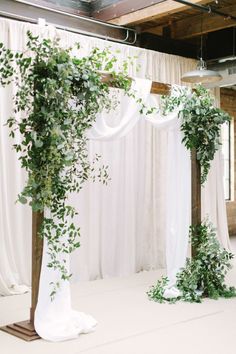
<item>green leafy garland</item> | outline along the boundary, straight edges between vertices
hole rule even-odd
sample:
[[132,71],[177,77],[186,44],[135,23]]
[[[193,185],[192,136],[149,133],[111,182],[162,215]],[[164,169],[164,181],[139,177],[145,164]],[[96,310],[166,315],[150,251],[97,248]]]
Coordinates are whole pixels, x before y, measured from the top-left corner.
[[214,99],[209,90],[198,84],[192,91],[189,88],[174,86],[171,95],[162,97],[162,108],[165,115],[179,108],[179,117],[181,120],[181,129],[183,133],[183,142],[188,150],[195,148],[197,153],[197,158],[201,166],[201,181],[202,185],[206,181],[211,162],[214,158],[215,153],[221,144],[220,140],[221,126],[224,122],[229,122],[231,118],[229,114],[220,109],[215,107],[214,103]]
[[165,290],[168,286],[169,281],[167,277],[162,277],[162,279],[158,281],[156,285],[151,287],[147,294],[150,299],[161,303],[166,302],[174,303],[179,300],[191,302],[201,302],[203,298],[208,297],[212,299],[217,299],[220,297],[228,298],[236,296],[236,287],[228,287],[225,283],[225,277],[229,269],[232,268],[230,261],[233,259],[234,255],[221,247],[216,237],[215,229],[213,227],[207,220],[200,225],[190,227],[190,236],[191,244],[194,246],[195,254],[193,259],[187,259],[186,265],[177,275],[176,287],[180,290],[181,295],[176,298],[165,298]]
[[[67,204],[67,197],[70,192],[79,192],[86,181],[90,178],[94,179],[98,177],[101,182],[106,183],[108,178],[107,167],[95,168],[99,157],[95,155],[94,162],[90,162],[88,157],[86,131],[92,126],[98,112],[112,109],[117,103],[113,96],[109,95],[109,84],[102,82],[99,71],[106,71],[111,74],[113,86],[124,89],[126,93],[133,97],[136,95],[130,90],[131,82],[127,75],[127,62],[123,63],[119,72],[115,72],[114,67],[117,58],[111,55],[108,49],[104,50],[94,49],[89,56],[81,58],[75,58],[71,56],[71,49],[62,49],[59,45],[59,40],[39,39],[28,32],[27,52],[23,53],[13,52],[0,43],[0,85],[4,87],[12,82],[16,85],[17,91],[14,100],[14,116],[8,119],[7,124],[10,129],[10,135],[13,139],[17,130],[21,132],[21,141],[14,144],[14,148],[20,155],[21,166],[28,172],[28,178],[25,188],[18,197],[18,201],[24,204],[29,203],[34,212],[42,212],[46,209],[50,210],[50,215],[45,217],[39,235],[46,238],[49,246],[50,262],[47,266],[59,271],[63,280],[69,280],[71,276],[67,270],[63,256],[73,251],[79,247],[80,229],[74,224],[73,219],[77,212],[73,207]],[[53,298],[60,283],[52,283],[51,297]],[[144,106],[139,101],[142,111]]]
[[[150,299],[161,303],[166,302],[174,303],[179,300],[194,302],[201,302],[202,298],[207,297],[215,299],[222,297],[232,297],[236,296],[236,289],[233,287],[227,287],[225,283],[225,276],[227,272],[231,267],[230,262],[234,256],[221,247],[216,237],[215,231],[213,225],[206,221],[199,225],[190,227],[190,239],[195,251],[193,259],[187,259],[185,268],[181,269],[177,276],[176,286],[181,295],[175,298],[169,298],[165,297],[165,291],[168,287],[169,281],[167,277],[162,277],[147,293]],[[181,122],[181,129],[183,133],[183,139],[182,141],[189,150],[196,149],[197,157],[201,167],[201,184],[205,183],[210,168],[210,164],[214,157],[215,153],[219,148],[220,144],[220,139],[221,125],[230,121],[230,116],[225,112],[214,106],[214,100],[209,91],[200,85],[191,90],[185,87],[174,86],[170,96],[162,96],[162,108],[164,115],[178,109]]]

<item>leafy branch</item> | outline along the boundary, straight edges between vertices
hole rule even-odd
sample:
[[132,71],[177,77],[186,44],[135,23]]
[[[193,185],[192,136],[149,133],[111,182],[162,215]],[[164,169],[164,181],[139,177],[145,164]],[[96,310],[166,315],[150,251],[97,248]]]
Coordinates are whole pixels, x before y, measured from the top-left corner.
[[179,117],[181,120],[181,129],[183,133],[183,142],[187,149],[191,150],[195,148],[197,152],[197,158],[202,168],[201,171],[201,181],[202,185],[206,181],[210,166],[211,161],[213,160],[216,152],[221,144],[220,139],[221,127],[225,122],[229,122],[231,118],[229,114],[220,109],[215,107],[214,100],[209,91],[199,84],[191,91],[185,87],[174,87],[172,93],[169,97],[165,95],[162,99],[162,107],[165,115],[177,108],[179,108]]
[[[86,132],[94,123],[97,113],[103,110],[111,110],[116,104],[114,95],[109,94],[109,83],[102,82],[100,71],[108,71],[113,78],[115,86],[121,88],[130,96],[134,96],[131,90],[131,81],[126,72],[127,64],[125,62],[119,73],[114,70],[116,59],[108,50],[100,50],[96,47],[87,57],[75,58],[71,55],[71,49],[61,49],[58,38],[54,40],[46,39],[41,40],[28,32],[27,51],[23,53],[13,52],[0,43],[0,84],[4,87],[13,82],[17,89],[14,99],[14,116],[7,119],[7,124],[10,130],[10,135],[13,139],[17,130],[21,133],[21,141],[14,144],[14,149],[18,152],[21,165],[28,173],[28,180],[22,192],[18,197],[18,201],[24,204],[29,203],[34,212],[42,212],[49,209],[49,216],[44,217],[40,232],[40,237],[45,237],[48,241],[50,260],[48,267],[60,272],[62,280],[69,280],[72,275],[67,272],[65,255],[72,252],[79,247],[80,228],[74,224],[73,219],[77,212],[73,207],[67,204],[68,193],[79,192],[87,180],[97,178],[106,185],[108,178],[107,166],[98,166],[99,156],[96,156],[92,163],[88,156]],[[51,283],[52,287],[51,295],[53,299],[60,283]]]
[[232,268],[231,261],[235,256],[221,247],[218,240],[217,241],[215,230],[210,222],[206,221],[201,224],[196,226],[191,226],[189,233],[191,242],[195,249],[195,255],[193,259],[187,258],[186,265],[177,275],[176,287],[180,291],[181,295],[175,298],[169,298],[165,297],[165,291],[168,287],[168,278],[164,277],[158,281],[156,285],[151,287],[147,294],[150,299],[161,303],[166,302],[174,303],[179,300],[190,302],[201,302],[203,298],[208,297],[212,299],[236,297],[236,287],[228,287],[225,283],[225,278],[228,271]]

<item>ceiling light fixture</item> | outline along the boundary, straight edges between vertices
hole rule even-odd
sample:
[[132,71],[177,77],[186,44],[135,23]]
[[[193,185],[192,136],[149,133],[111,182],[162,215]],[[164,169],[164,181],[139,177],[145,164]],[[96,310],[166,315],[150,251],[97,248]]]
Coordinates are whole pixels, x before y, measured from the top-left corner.
[[[219,81],[223,78],[222,77],[217,71],[209,70],[208,71],[206,63],[203,59],[203,36],[201,35],[200,54],[199,62],[198,62],[196,70],[191,71],[186,73],[181,77],[181,81],[191,83],[211,83]],[[201,32],[202,34],[202,19],[201,21]]]
[[186,73],[182,76],[181,81],[191,83],[210,83],[219,81],[223,78],[222,77],[217,71],[209,70],[207,68],[206,63],[201,57],[198,62],[196,70],[191,71]]

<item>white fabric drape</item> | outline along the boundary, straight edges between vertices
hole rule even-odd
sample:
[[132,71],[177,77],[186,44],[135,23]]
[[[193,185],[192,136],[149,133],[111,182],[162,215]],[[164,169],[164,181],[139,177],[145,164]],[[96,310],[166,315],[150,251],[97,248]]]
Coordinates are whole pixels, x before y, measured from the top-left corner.
[[[72,255],[71,268],[75,279],[93,279],[110,276],[124,276],[145,269],[166,267],[165,244],[174,246],[179,235],[173,232],[174,225],[182,215],[180,210],[176,210],[176,202],[172,192],[177,191],[179,200],[186,197],[186,188],[180,188],[182,181],[187,175],[179,175],[167,189],[166,184],[171,175],[170,171],[177,168],[180,162],[176,156],[183,148],[177,135],[178,125],[173,116],[170,121],[174,124],[169,131],[158,129],[142,119],[128,134],[129,124],[124,124],[123,134],[127,135],[120,140],[107,142],[93,141],[89,142],[89,151],[91,159],[95,152],[102,156],[102,163],[109,165],[111,180],[108,186],[102,186],[97,183],[87,185],[79,196],[71,195],[71,200],[79,211],[78,221],[82,231],[81,248]],[[7,136],[7,129],[2,126],[11,114],[14,86],[0,91],[0,117],[1,121],[0,138],[1,169],[0,182],[1,202],[0,217],[1,222],[0,287],[0,294],[10,294],[16,284],[30,284],[31,220],[30,209],[14,204],[17,195],[23,187],[26,176],[21,169],[15,153],[11,149],[12,142]],[[135,64],[141,64],[139,72],[135,72],[135,65],[129,68],[129,75],[179,85],[181,74],[192,69],[195,65],[195,61],[175,56],[112,43],[108,43],[111,51],[119,49],[118,61],[136,55]],[[78,55],[86,55],[92,47],[104,48],[108,45],[106,41],[86,37],[46,27],[42,27],[9,20],[0,19],[0,38],[10,49],[23,51],[26,47],[26,33],[29,29],[33,34],[48,37],[60,36],[62,46],[72,46],[76,42],[80,42],[81,49]],[[67,301],[64,305],[64,311],[70,318],[74,316],[72,327],[65,327],[66,320],[52,339],[70,338],[76,333],[87,331],[95,324],[94,320],[86,317],[89,323],[88,328],[79,314],[82,325],[78,330],[78,317],[67,309],[71,309],[68,291],[64,283],[61,296],[67,295]],[[175,213],[173,220],[169,218],[172,231],[169,235],[175,242],[170,244],[167,235],[166,215],[170,215],[174,209]],[[116,126],[120,116],[104,117],[107,129]],[[166,159],[170,153],[174,154],[171,161]],[[173,263],[167,261],[167,266],[173,269]],[[46,272],[40,280],[45,284]],[[188,167],[185,163],[183,171]],[[113,128],[111,137],[115,134]],[[185,253],[185,246],[181,252]],[[42,335],[46,337],[42,329]],[[42,294],[45,294],[41,287]]]
[[[96,152],[102,156],[102,163],[109,165],[109,172],[111,179],[107,187],[95,183],[87,185],[79,197],[73,196],[74,201],[80,212],[78,221],[81,225],[82,232],[81,247],[72,257],[72,271],[74,275],[74,280],[83,279],[93,279],[110,276],[121,276],[145,269],[165,267],[165,241],[162,231],[165,227],[164,218],[164,208],[159,207],[165,203],[166,197],[160,181],[164,181],[166,177],[165,165],[165,149],[167,142],[166,134],[154,129],[151,125],[141,121],[125,138],[112,142],[89,142],[89,148],[91,159]],[[3,126],[8,118],[12,113],[12,98],[15,88],[11,86],[0,91],[0,152],[1,156],[0,173],[0,221],[1,254],[0,259],[0,294],[6,295],[12,293],[14,285],[21,284],[30,285],[31,251],[31,215],[30,208],[15,203],[18,194],[23,188],[26,176],[19,163],[16,155],[12,148],[13,141],[8,138],[8,129]],[[94,47],[104,48],[109,46],[111,51],[116,52],[119,67],[119,60],[125,59],[129,56],[136,57],[135,64],[129,68],[129,75],[136,77],[149,78],[156,81],[175,83],[180,83],[180,77],[183,72],[192,69],[195,64],[193,60],[104,41],[53,29],[5,19],[0,19],[0,41],[13,50],[25,51],[27,39],[26,33],[29,29],[33,34],[52,38],[56,34],[60,37],[62,46],[72,46],[76,42],[80,42],[81,48],[78,55],[85,55]],[[119,218],[122,222],[117,222],[117,210],[119,210]],[[140,65],[140,70],[136,72],[135,65]],[[111,126],[117,122],[115,117],[115,123],[108,119]],[[108,216],[110,223],[105,223]]]
[[[156,114],[147,118],[148,122],[156,128],[164,131],[168,140],[165,159],[166,161],[165,171],[166,169],[167,181],[163,186],[165,190],[166,199],[165,204],[165,228],[163,231],[163,236],[166,240],[166,251],[167,273],[170,280],[169,286],[172,287],[175,283],[175,277],[180,268],[184,266],[187,254],[188,238],[188,232],[190,221],[190,175],[191,171],[190,166],[190,155],[182,143],[182,135],[180,131],[180,121],[178,117],[178,110],[166,117],[161,117]],[[88,315],[75,312],[71,309],[70,296],[70,283],[64,282],[61,289],[59,289],[54,301],[50,301],[48,290],[48,282],[57,283],[60,279],[60,274],[56,271],[47,267],[49,261],[47,245],[45,243],[41,275],[38,303],[35,315],[35,327],[40,336],[51,341],[55,341],[74,338],[80,333],[86,333],[92,330],[96,324],[96,321]],[[111,139],[119,139],[130,132],[141,118],[146,120],[145,116],[141,117],[139,113],[139,108],[137,104],[133,99],[121,94],[119,107],[115,111],[109,114],[103,113],[99,114],[95,123],[89,134],[90,139],[97,139],[107,141]],[[137,97],[142,99],[144,103],[153,107],[157,107],[157,101],[154,97],[150,97],[148,102],[147,97],[151,87],[151,81],[137,79],[133,84]],[[114,127],[108,127],[106,118],[112,119],[116,114],[120,115],[119,123]],[[69,273],[69,259],[68,257],[66,265]],[[122,222],[117,214],[117,222]],[[110,220],[106,219],[105,221],[106,225]]]
[[202,201],[202,218],[208,218],[212,223],[216,229],[217,234],[222,246],[228,250],[232,250],[231,249],[228,231],[226,208],[223,185],[223,157],[221,151],[217,151],[214,159],[211,164],[211,166],[207,180],[204,186],[203,186],[201,195]]
[[[136,103],[130,99],[127,95],[123,95],[122,91],[120,90],[115,94],[119,97],[118,101],[119,103],[122,96],[122,103],[119,108],[112,112],[103,112],[98,115],[96,121],[91,129],[88,133],[88,137],[89,139],[106,141],[118,139],[128,134],[135,126],[139,120],[140,116],[139,112],[141,108],[140,104]],[[132,82],[131,89],[135,94],[136,96],[135,100],[141,98],[143,102],[146,102],[151,89],[152,81],[139,79],[135,78]],[[113,127],[108,124],[106,120],[115,121],[117,114],[122,118],[118,125]]]

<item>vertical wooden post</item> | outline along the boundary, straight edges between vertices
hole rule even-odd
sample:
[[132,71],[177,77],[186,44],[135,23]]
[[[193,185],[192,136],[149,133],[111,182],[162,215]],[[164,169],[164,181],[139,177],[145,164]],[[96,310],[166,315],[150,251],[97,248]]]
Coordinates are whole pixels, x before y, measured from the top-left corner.
[[38,233],[44,217],[43,213],[39,212],[33,212],[32,215],[32,284],[31,302],[30,317],[30,322],[34,323],[34,315],[37,303],[38,298],[39,284],[41,268],[43,248],[43,239],[39,237]]
[[199,161],[197,160],[197,156],[196,149],[192,149],[191,154],[191,162],[192,180],[191,184],[192,194],[192,225],[196,225],[201,223],[201,170]]
[[[197,159],[197,154],[196,149],[192,149],[191,154],[191,173],[192,177],[191,178],[191,184],[192,204],[192,211],[191,224],[193,225],[197,225],[201,223],[201,169],[199,161]],[[195,252],[193,246],[192,249],[192,255],[193,257]]]
[[39,237],[38,233],[43,220],[43,213],[39,212],[33,212],[32,219],[32,285],[31,305],[30,314],[30,320],[23,321],[7,325],[1,328],[1,330],[25,340],[30,341],[35,340],[40,338],[36,332],[34,326],[34,316],[38,298],[39,284],[40,275],[43,250],[43,239]]

